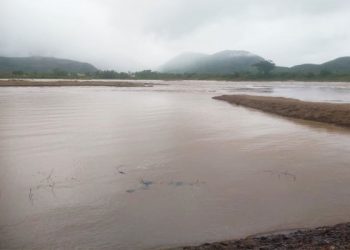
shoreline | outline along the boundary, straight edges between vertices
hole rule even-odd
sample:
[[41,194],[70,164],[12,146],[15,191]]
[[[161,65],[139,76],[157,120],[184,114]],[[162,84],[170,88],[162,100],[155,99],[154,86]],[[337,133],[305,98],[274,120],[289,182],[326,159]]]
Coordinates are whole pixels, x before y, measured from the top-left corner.
[[125,78],[127,79],[117,78],[64,78],[52,77],[54,78],[46,77],[30,77],[26,78],[16,77],[0,77],[0,81],[25,81],[38,80],[43,81],[47,80],[52,81],[58,80],[56,81],[113,81],[117,82],[126,81],[124,82],[133,81],[161,81],[165,82],[170,81],[201,81],[224,82],[234,82],[243,83],[248,82],[246,83],[254,82],[263,83],[280,82],[291,83],[295,82],[300,83],[328,83],[330,84],[335,83],[339,83],[350,84],[350,80],[344,79],[234,79],[212,78],[179,78]]
[[152,87],[155,85],[151,83],[132,82],[126,81],[101,81],[97,80],[91,81],[69,80],[47,81],[40,81],[20,80],[7,80],[3,81],[0,81],[0,87],[87,87],[91,86],[114,87]]
[[279,97],[263,96],[241,95],[224,95],[213,97],[213,99],[225,101],[235,105],[242,106],[259,110],[269,113],[275,114],[287,117],[313,121],[326,123],[346,127],[350,127],[350,103],[341,104],[337,103],[315,102],[303,101],[290,98]]
[[204,81],[237,82],[281,82],[300,82],[311,83],[315,82],[332,83],[338,83],[340,82],[350,84],[350,78],[311,78],[313,79],[307,78],[287,78],[289,79],[281,78],[250,78],[246,79],[238,78],[203,77],[193,78],[168,78],[164,77],[156,78],[158,77],[152,78],[145,77],[143,78],[102,78],[70,77],[72,78],[66,77],[52,77],[48,76],[44,77],[37,76],[25,77],[17,77],[9,75],[7,76],[0,76],[0,81],[5,80],[15,80],[19,79],[24,80],[36,79],[45,80],[57,80],[55,79],[64,80],[76,80],[80,81],[93,80],[99,81],[100,80],[125,81],[131,81],[135,80],[140,81],[146,80],[145,81],[159,80],[157,81]]
[[250,249],[266,249],[264,250],[273,249],[350,249],[350,223],[344,223],[340,224],[337,224],[333,226],[326,226],[309,229],[290,230],[285,232],[255,235],[240,239],[206,243],[196,246],[188,246],[177,248],[173,248],[173,250],[209,250],[213,249],[217,250]]

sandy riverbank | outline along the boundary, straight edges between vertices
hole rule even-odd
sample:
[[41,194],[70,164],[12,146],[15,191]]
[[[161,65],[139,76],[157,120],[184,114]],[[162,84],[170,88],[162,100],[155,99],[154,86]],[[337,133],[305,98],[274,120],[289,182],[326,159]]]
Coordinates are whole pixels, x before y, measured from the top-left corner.
[[214,99],[226,101],[230,103],[243,106],[260,110],[271,113],[289,117],[333,124],[343,126],[350,127],[350,104],[325,103],[323,102],[309,102],[288,98],[279,97],[261,96],[239,95],[223,95],[221,96],[213,97]]
[[56,87],[79,86],[98,86],[121,87],[151,87],[154,85],[150,83],[135,82],[131,82],[125,81],[126,82],[118,81],[82,81],[72,80],[44,81],[40,81],[20,80],[1,80],[0,83],[0,87]]
[[213,249],[217,250],[252,249],[263,249],[267,250],[278,249],[332,249],[350,249],[350,223],[345,223],[327,227],[321,227],[313,229],[297,230],[287,233],[279,233],[256,236],[250,236],[246,238],[237,240],[208,243],[197,246],[191,246],[179,248],[175,248],[178,250],[182,249],[185,250],[209,250]]

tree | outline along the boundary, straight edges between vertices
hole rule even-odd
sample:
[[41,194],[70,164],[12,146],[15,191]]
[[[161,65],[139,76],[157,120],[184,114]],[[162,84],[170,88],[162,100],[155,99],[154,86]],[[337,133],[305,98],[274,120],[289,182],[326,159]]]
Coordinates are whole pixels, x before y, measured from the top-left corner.
[[54,77],[64,77],[68,75],[68,72],[65,71],[58,68],[56,68],[52,70],[52,73]]
[[320,72],[320,76],[323,77],[327,77],[333,74],[332,73],[331,71],[326,69],[322,69]]
[[20,76],[24,75],[24,72],[19,70],[15,71],[13,71],[12,74],[16,76]]
[[273,61],[269,60],[264,60],[262,61],[261,61],[253,65],[255,67],[256,67],[259,72],[265,75],[271,74],[270,73],[275,67],[275,63],[274,65]]

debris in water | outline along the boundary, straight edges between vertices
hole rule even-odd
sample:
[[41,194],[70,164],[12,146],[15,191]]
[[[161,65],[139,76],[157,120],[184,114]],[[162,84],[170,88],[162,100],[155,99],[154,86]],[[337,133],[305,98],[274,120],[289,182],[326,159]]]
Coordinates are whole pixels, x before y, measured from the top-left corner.
[[116,168],[116,169],[119,174],[121,174],[125,175],[127,173],[124,171],[120,169],[124,166],[122,165]]
[[144,185],[145,188],[149,188],[150,186],[154,184],[154,182],[153,181],[145,180],[142,178],[140,181],[141,184]]
[[269,170],[265,170],[262,172],[269,173],[272,175],[277,175],[280,180],[281,176],[289,177],[293,179],[293,181],[296,181],[296,175],[293,174],[288,172],[288,170],[284,171],[277,171]]
[[177,187],[182,186],[194,186],[202,184],[206,183],[205,182],[201,182],[197,179],[195,182],[191,182],[177,181],[172,181],[168,183],[168,185]]
[[32,188],[30,188],[28,197],[32,205],[33,205],[33,195]]
[[167,184],[171,185],[176,186],[176,187],[185,185],[187,183],[180,181],[174,181],[176,182],[172,181]]

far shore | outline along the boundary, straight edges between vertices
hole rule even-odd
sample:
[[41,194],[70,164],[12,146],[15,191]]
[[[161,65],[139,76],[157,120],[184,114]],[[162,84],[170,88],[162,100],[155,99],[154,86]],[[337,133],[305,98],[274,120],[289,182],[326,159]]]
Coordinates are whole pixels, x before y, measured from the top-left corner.
[[244,106],[250,108],[252,108],[266,112],[288,117],[319,122],[327,123],[346,127],[350,127],[350,104],[344,104],[320,102],[311,102],[288,98],[279,97],[263,96],[241,95],[224,95],[213,97],[213,99],[226,101],[232,104]]
[[95,86],[118,87],[153,87],[152,83],[141,82],[123,81],[109,81],[95,80],[91,81],[77,80],[59,80],[55,81],[55,80],[46,81],[44,80],[40,81],[32,80],[34,81],[28,80],[0,80],[0,87],[70,87],[68,86],[76,87]]

